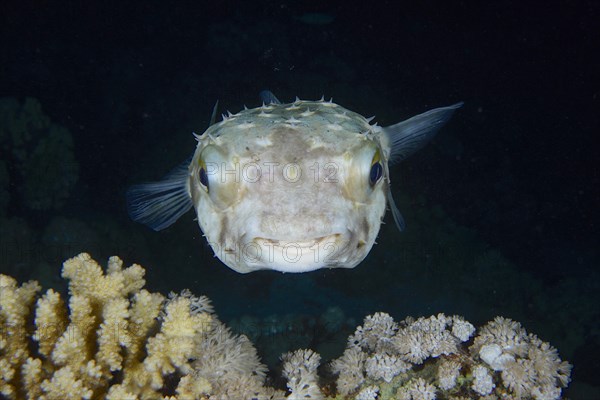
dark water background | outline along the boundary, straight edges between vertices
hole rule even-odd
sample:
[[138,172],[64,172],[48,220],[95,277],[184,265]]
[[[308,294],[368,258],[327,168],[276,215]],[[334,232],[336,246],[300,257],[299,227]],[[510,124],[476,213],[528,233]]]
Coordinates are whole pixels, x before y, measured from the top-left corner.
[[[521,321],[526,328],[556,346],[564,358],[575,364],[573,376],[578,385],[598,385],[596,370],[600,367],[599,220],[600,215],[599,134],[600,3],[588,1],[537,4],[513,1],[477,2],[384,2],[354,6],[344,2],[82,2],[80,6],[26,1],[0,4],[0,97],[16,99],[22,107],[26,97],[36,98],[48,119],[71,132],[73,149],[44,151],[53,166],[65,151],[73,154],[75,167],[55,174],[43,167],[23,175],[28,162],[15,156],[9,140],[0,138],[0,153],[8,178],[0,181],[0,271],[24,279],[39,279],[45,286],[60,286],[60,262],[84,250],[100,261],[113,254],[146,267],[149,288],[165,293],[187,287],[212,298],[219,316],[244,331],[243,316],[277,333],[293,326],[296,332],[278,340],[255,331],[254,339],[267,362],[289,347],[314,345],[327,357],[340,355],[344,337],[365,315],[381,309],[398,319],[441,312],[459,313],[478,325],[500,314]],[[300,275],[260,272],[249,275],[236,274],[214,259],[190,213],[172,227],[158,234],[128,220],[124,199],[125,188],[134,183],[159,178],[194,151],[193,131],[200,133],[207,127],[214,102],[231,111],[259,105],[257,92],[268,87],[282,100],[332,98],[336,103],[388,125],[431,108],[464,101],[465,105],[428,148],[392,169],[393,187],[408,225],[407,233],[397,233],[389,216],[372,253],[357,269],[324,271]],[[42,184],[64,184],[63,201],[41,210],[27,204],[25,187],[33,175]],[[316,328],[330,314],[340,315],[340,333],[329,332],[325,341]],[[31,152],[39,138],[35,136],[28,145]],[[35,134],[48,135],[46,127]]]

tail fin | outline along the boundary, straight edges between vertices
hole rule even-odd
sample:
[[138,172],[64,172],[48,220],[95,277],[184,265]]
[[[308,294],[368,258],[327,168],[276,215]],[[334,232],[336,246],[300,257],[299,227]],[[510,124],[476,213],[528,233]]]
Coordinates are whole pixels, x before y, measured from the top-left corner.
[[191,161],[189,158],[183,163],[172,171],[161,181],[135,185],[128,189],[126,194],[128,214],[133,220],[144,224],[156,231],[164,229],[174,223],[177,219],[188,211],[193,205],[189,192],[188,183],[188,168]]

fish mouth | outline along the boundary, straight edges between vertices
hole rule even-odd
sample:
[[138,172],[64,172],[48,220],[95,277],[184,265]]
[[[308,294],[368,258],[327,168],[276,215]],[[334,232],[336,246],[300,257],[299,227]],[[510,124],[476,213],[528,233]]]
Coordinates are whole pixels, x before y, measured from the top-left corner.
[[315,239],[291,240],[282,240],[269,238],[259,237],[254,238],[253,242],[261,246],[284,248],[293,247],[303,249],[309,249],[316,246],[321,246],[327,244],[333,244],[338,243],[343,236],[340,232],[332,234],[314,238]]
[[253,238],[248,244],[247,248],[251,250],[252,256],[245,259],[247,265],[254,269],[269,269],[284,272],[306,272],[325,267],[333,267],[342,264],[346,261],[346,252],[348,236],[342,233],[332,233],[332,234],[306,239],[293,240],[268,238],[258,236]]

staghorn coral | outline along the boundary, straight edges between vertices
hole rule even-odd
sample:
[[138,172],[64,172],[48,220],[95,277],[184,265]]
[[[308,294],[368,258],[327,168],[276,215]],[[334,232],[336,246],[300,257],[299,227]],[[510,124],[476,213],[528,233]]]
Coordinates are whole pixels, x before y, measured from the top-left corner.
[[[86,253],[65,261],[61,275],[69,281],[69,298],[66,302],[52,288],[38,298],[40,287],[35,281],[20,286],[10,277],[1,274],[0,321],[2,328],[0,338],[0,393],[8,399],[124,399],[163,398],[167,392],[170,399],[227,396],[233,387],[239,393],[265,394],[268,399],[277,393],[271,389],[263,389],[264,371],[253,347],[245,337],[235,337],[227,332],[212,313],[209,301],[204,297],[195,297],[188,291],[168,297],[144,290],[144,269],[136,264],[124,269],[122,261],[116,257],[110,257],[106,272]],[[220,359],[209,361],[211,353]],[[27,319],[34,314],[33,324]],[[225,384],[222,375],[228,378]]]
[[19,287],[14,279],[4,275],[0,275],[0,333],[0,352],[10,356],[0,358],[0,393],[6,396],[16,396],[17,388],[11,383],[19,377],[19,370],[28,357],[27,348],[28,344],[26,325],[30,308],[40,287],[37,282],[27,282]]
[[125,269],[119,257],[110,257],[106,272],[87,254],[83,253],[63,263],[62,276],[70,281],[68,299],[51,289],[40,295],[40,285],[34,281],[18,285],[15,279],[0,273],[0,397],[11,399],[232,399],[322,399],[326,398],[363,400],[404,399],[560,399],[562,389],[569,383],[571,366],[560,359],[556,349],[526,331],[519,323],[499,317],[477,330],[461,317],[440,314],[426,318],[407,318],[398,324],[389,314],[377,313],[367,317],[350,337],[344,354],[329,365],[337,378],[336,387],[317,375],[321,356],[309,348],[282,355],[283,375],[287,380],[288,393],[265,385],[267,371],[247,336],[233,334],[217,317],[208,298],[194,295],[188,290],[166,297],[144,290],[144,268],[135,264]]

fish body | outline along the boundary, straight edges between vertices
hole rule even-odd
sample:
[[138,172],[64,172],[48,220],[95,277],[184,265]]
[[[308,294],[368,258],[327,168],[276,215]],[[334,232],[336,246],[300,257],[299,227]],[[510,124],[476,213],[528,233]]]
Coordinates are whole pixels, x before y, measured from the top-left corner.
[[263,92],[264,105],[224,116],[222,121],[211,125],[202,135],[196,135],[197,147],[191,159],[160,182],[137,185],[128,191],[129,212],[132,218],[158,230],[167,227],[193,206],[196,211],[198,223],[215,254],[222,262],[237,272],[244,273],[265,269],[287,272],[305,272],[323,268],[353,268],[365,258],[375,241],[388,204],[400,229],[405,223],[391,198],[389,164],[403,159],[427,142],[461,104],[433,110],[387,128],[371,125],[368,119],[333,102],[297,100],[283,105],[271,92]]

